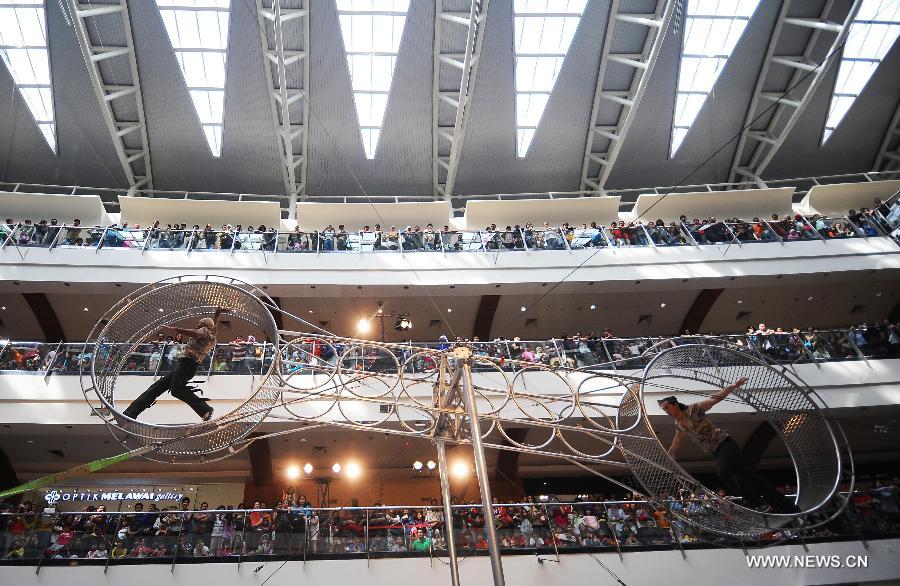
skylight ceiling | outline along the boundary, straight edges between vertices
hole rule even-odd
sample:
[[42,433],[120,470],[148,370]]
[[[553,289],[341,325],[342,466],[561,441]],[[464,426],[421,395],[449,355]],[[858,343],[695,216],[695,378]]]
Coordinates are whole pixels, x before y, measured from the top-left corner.
[[829,108],[822,139],[823,145],[845,116],[900,34],[900,0],[864,0],[856,16],[851,24],[847,40],[843,50],[834,90]]
[[386,109],[393,76],[410,0],[336,0],[343,42],[346,53],[362,142],[366,157],[372,160],[375,156]]
[[670,157],[675,155],[696,118],[759,3],[759,0],[688,0],[685,22],[683,26],[683,38],[670,152]]
[[32,116],[51,150],[56,153],[55,115],[51,82],[44,1],[31,0],[0,0],[0,55]]
[[216,157],[221,156],[224,121],[224,110],[230,0],[156,0],[158,7],[212,155]]
[[515,47],[516,129],[517,157],[526,156],[582,16],[587,0],[514,0]]

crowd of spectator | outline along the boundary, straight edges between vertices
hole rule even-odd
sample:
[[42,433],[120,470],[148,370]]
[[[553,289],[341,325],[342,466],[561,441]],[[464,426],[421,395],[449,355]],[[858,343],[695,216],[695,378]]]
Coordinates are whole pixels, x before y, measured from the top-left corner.
[[[370,508],[361,507],[355,498],[347,508],[314,509],[304,495],[295,495],[291,488],[274,508],[263,501],[211,509],[205,501],[192,508],[190,498],[183,498],[179,507],[158,509],[156,504],[135,503],[133,512],[111,515],[104,506],[88,506],[78,512],[41,511],[36,503],[0,505],[0,542],[5,559],[190,558],[312,553],[414,552],[446,549],[444,511],[435,498],[428,507],[386,507],[377,502]],[[640,500],[637,495],[625,495],[624,500],[597,494],[565,502],[554,496],[527,497],[520,503],[504,504],[495,499],[492,513],[499,546],[504,549],[622,548],[722,540],[716,536],[703,534],[680,517],[704,514],[706,507],[722,506],[684,493],[660,506]],[[890,484],[880,481],[852,494],[847,515],[806,533],[806,537],[900,532],[900,504],[896,477]],[[452,523],[457,543],[462,552],[487,549],[484,512],[478,503],[454,503]],[[761,540],[778,541],[795,536],[796,527],[775,528]],[[809,518],[808,526],[826,518],[824,511]]]
[[[725,334],[710,332],[698,337],[687,331],[676,337],[619,338],[609,328],[598,332],[567,334],[545,341],[524,341],[517,337],[482,341],[477,337],[462,342],[470,344],[477,355],[499,362],[503,366],[508,360],[575,368],[595,367],[638,368],[653,356],[652,349],[687,343],[710,343],[713,338],[759,352],[776,361],[788,363],[866,358],[890,358],[900,356],[900,324],[885,320],[861,323],[844,329],[826,330],[770,327],[763,323],[748,326],[745,334]],[[288,373],[302,373],[311,367],[340,364],[343,369],[362,370],[396,369],[393,359],[369,346],[367,354],[359,354],[360,348],[326,344],[315,339],[297,341],[282,350]],[[80,367],[89,365],[93,356],[78,344],[61,347],[51,344],[9,342],[0,352],[0,370],[66,373],[77,373]],[[274,357],[274,345],[259,341],[252,335],[238,336],[229,343],[219,345],[200,369],[219,374],[259,374],[267,369]],[[169,336],[160,333],[156,339],[139,344],[123,367],[123,373],[155,373],[169,371],[184,343],[181,335]],[[409,350],[398,355],[407,370],[425,372],[435,366],[429,356]],[[447,349],[452,345],[445,335],[436,343],[409,342],[409,348],[425,346]]]
[[249,226],[225,224],[220,227],[155,222],[147,228],[122,222],[106,226],[83,226],[78,218],[66,226],[56,219],[33,221],[8,218],[0,227],[0,240],[17,246],[130,247],[163,250],[258,250],[274,252],[392,251],[535,250],[557,250],[599,247],[702,245],[735,242],[739,243],[834,239],[887,235],[892,233],[891,206],[876,197],[872,208],[851,209],[842,217],[830,218],[818,214],[807,216],[799,214],[747,220],[735,217],[719,220],[714,217],[690,219],[683,214],[677,222],[614,220],[607,224],[595,222],[554,226],[547,222],[537,228],[530,222],[502,227],[494,223],[481,230],[459,232],[446,225],[438,229],[432,224],[401,227],[374,225],[355,230],[329,224],[321,230],[301,231],[299,226],[285,232],[274,226]]

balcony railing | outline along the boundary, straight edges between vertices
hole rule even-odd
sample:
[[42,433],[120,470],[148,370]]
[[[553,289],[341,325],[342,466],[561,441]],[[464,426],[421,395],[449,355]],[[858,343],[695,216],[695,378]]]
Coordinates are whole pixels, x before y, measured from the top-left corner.
[[448,254],[467,252],[488,254],[501,252],[568,251],[596,248],[668,247],[675,246],[736,245],[755,243],[781,243],[889,236],[893,229],[892,223],[876,210],[867,216],[861,216],[854,221],[847,217],[797,216],[793,219],[731,223],[672,222],[666,226],[663,222],[627,224],[623,221],[607,225],[572,227],[528,227],[505,230],[457,231],[360,231],[352,232],[328,230],[310,232],[269,230],[257,231],[148,228],[92,227],[69,225],[0,224],[0,249],[21,248],[115,250],[127,250],[132,252],[163,251],[188,253],[259,253],[263,254],[382,253],[409,254],[426,252]]
[[[158,509],[151,503],[147,511],[109,512],[92,505],[76,512],[37,511],[0,514],[0,543],[4,543],[3,560],[38,565],[55,562],[69,564],[74,560],[97,560],[100,564],[135,563],[173,563],[199,558],[216,558],[239,562],[244,558],[265,559],[273,555],[290,559],[364,557],[383,555],[446,556],[446,522],[442,506],[393,506],[316,508],[285,503],[275,509],[220,508],[207,510]],[[706,514],[703,500],[673,499],[659,505],[639,500],[608,500],[565,503],[542,500],[492,506],[499,547],[504,554],[522,553],[552,556],[567,552],[638,551],[649,549],[682,549],[709,546],[749,546],[801,541],[797,528],[774,529],[757,543],[735,544],[697,530],[680,518]],[[896,536],[900,528],[896,487],[854,492],[847,509],[827,524],[804,532],[802,540],[867,539]],[[459,557],[487,552],[482,507],[477,504],[452,505],[453,532]],[[813,514],[806,526],[828,519],[825,512]],[[53,491],[38,498],[59,497]]]
[[[891,326],[883,325],[873,329],[854,328],[797,332],[779,332],[698,336],[615,338],[574,337],[545,340],[499,340],[487,342],[469,342],[477,355],[493,362],[495,366],[475,365],[474,370],[497,367],[509,371],[521,368],[521,364],[507,364],[507,359],[591,370],[631,370],[643,368],[659,350],[681,344],[731,344],[761,354],[770,360],[784,364],[815,363],[900,357],[900,343],[890,343],[891,339],[900,340],[900,332],[891,337]],[[290,374],[314,373],[339,366],[344,370],[396,373],[395,361],[373,347],[331,345],[320,339],[298,340],[281,348],[283,364]],[[89,367],[93,354],[80,343],[50,343],[3,340],[0,349],[0,372],[19,372],[46,375],[77,375],[81,367]],[[210,376],[227,375],[259,375],[269,370],[276,348],[272,343],[234,342],[229,344],[218,344],[214,352],[204,360],[198,370]],[[155,375],[170,370],[182,345],[171,341],[149,341],[137,345],[120,372],[129,375]],[[408,342],[410,350],[397,356],[406,373],[427,372],[434,368],[429,357],[416,352],[414,348],[448,349],[449,342]]]

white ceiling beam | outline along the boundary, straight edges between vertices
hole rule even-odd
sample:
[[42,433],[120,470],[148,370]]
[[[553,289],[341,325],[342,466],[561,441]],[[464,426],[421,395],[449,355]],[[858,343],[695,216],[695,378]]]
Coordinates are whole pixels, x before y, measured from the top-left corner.
[[[73,0],[66,0],[65,4],[72,19],[77,40],[105,123],[129,187],[134,189],[153,188],[151,161],[140,82],[135,55],[131,24],[126,0],[119,0],[114,4],[89,4]],[[125,42],[124,46],[111,47],[94,45],[88,32],[88,25],[97,25],[91,19],[118,14],[119,18],[104,18],[103,27],[120,26]],[[105,81],[99,64],[110,59],[127,59],[129,79],[116,79],[114,84]],[[135,105],[138,120],[122,119],[113,107],[113,102],[124,98]]]
[[[829,67],[839,59],[841,47],[849,33],[850,26],[863,1],[855,0],[845,18],[839,24],[829,19],[835,2],[831,0],[826,1],[818,18],[798,18],[790,16],[792,0],[783,0],[744,123],[729,176],[729,182],[739,182],[741,177],[760,178],[795,126],[819,87],[824,81]],[[796,33],[789,26],[812,29],[801,55],[775,55],[775,50],[783,36]],[[832,37],[820,66],[812,58],[818,46],[821,52],[820,37],[824,34]],[[783,77],[784,66],[793,70],[786,85],[777,81]],[[803,2],[797,2],[801,10],[809,10]],[[773,87],[783,87],[785,91],[772,91]]]
[[[257,0],[257,12],[263,61],[272,117],[276,130],[275,138],[277,143],[289,216],[296,219],[296,206],[298,199],[306,199],[306,186],[309,109],[304,102],[308,100],[309,80],[309,0],[303,8],[286,8],[281,6],[281,0]],[[287,28],[283,24],[300,18],[302,32],[296,33],[294,28]],[[296,104],[300,104],[300,108],[292,108]]]
[[[432,135],[432,154],[433,192],[435,199],[450,199],[453,194],[468,121],[468,104],[473,92],[483,43],[489,0],[470,0],[468,12],[444,11],[444,0],[435,0],[434,46],[433,52]],[[451,46],[458,35],[460,25],[466,27],[465,46]],[[441,87],[442,74],[452,80],[460,79],[459,85]],[[440,120],[453,117],[453,126],[441,125]]]
[[[633,123],[640,103],[645,92],[654,65],[658,57],[667,28],[666,24],[671,20],[676,2],[672,0],[658,0],[654,14],[639,14],[620,12],[620,0],[612,0],[597,77],[591,116],[587,134],[581,176],[581,189],[588,191],[602,191]],[[612,53],[612,40],[622,27],[634,28],[640,26],[645,34],[642,52],[633,54]],[[630,87],[626,90],[608,89],[607,71],[610,63],[626,66],[634,70]],[[598,122],[604,101],[611,101],[621,106],[613,125]],[[595,146],[596,137],[601,137],[601,146]]]

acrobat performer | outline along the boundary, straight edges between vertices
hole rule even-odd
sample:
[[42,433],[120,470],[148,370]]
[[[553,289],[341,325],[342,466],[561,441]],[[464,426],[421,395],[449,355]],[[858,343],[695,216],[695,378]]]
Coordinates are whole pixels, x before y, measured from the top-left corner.
[[717,458],[717,475],[730,495],[743,497],[744,505],[752,508],[769,507],[777,513],[799,513],[798,507],[768,481],[755,472],[743,459],[739,447],[726,431],[713,425],[706,417],[707,412],[734,391],[747,383],[748,378],[741,378],[733,384],[722,389],[706,400],[688,405],[682,404],[673,395],[662,399],[658,403],[665,413],[675,419],[677,431],[668,452],[673,458],[686,435],[704,451]]
[[190,339],[176,357],[173,369],[154,383],[136,399],[130,405],[123,414],[135,420],[145,410],[150,407],[157,398],[168,391],[175,397],[188,404],[205,422],[212,418],[213,408],[208,403],[208,399],[199,398],[186,384],[195,376],[198,366],[216,346],[216,336],[219,316],[229,310],[217,307],[213,318],[204,317],[198,321],[196,329],[190,329],[162,325],[161,330],[172,335],[179,334]]

